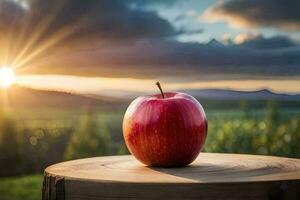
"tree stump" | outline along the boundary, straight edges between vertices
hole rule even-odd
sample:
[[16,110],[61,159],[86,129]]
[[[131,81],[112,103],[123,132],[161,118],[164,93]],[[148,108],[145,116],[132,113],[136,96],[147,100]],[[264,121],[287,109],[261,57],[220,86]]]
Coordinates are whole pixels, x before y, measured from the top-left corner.
[[121,156],[99,157],[69,161],[53,165],[49,167],[45,170],[43,187],[43,200],[90,200],[103,199],[107,200],[124,199],[150,200],[163,199],[171,200],[183,199],[188,200],[195,199],[216,200],[220,199],[225,200],[235,200],[239,199],[246,200],[260,200],[264,199],[273,200],[300,200],[300,160],[280,157],[233,154],[201,153],[195,161],[189,167],[175,168],[154,168],[145,166],[138,162],[131,156]]

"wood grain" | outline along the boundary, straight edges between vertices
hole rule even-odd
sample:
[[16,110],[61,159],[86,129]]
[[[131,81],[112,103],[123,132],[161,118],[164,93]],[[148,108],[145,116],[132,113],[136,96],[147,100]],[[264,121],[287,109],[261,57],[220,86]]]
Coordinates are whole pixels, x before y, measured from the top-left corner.
[[[54,199],[87,199],[189,199],[270,199],[300,199],[300,159],[294,159],[277,157],[233,154],[223,154],[201,153],[191,166],[180,168],[152,168],[142,165],[131,156],[122,156],[100,157],[76,160],[57,164],[49,167],[45,170],[44,195],[44,200]],[[56,184],[50,181],[51,177],[56,180],[64,180],[56,188]],[[54,195],[45,195],[47,192]],[[63,184],[64,189],[60,189]]]

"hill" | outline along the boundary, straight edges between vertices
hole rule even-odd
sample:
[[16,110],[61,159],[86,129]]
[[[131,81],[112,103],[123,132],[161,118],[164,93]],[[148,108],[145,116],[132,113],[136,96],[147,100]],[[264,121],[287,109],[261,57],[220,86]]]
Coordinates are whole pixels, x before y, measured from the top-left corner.
[[100,95],[94,96],[90,95],[86,96],[78,94],[74,94],[61,91],[49,91],[33,89],[16,85],[15,85],[5,90],[0,88],[0,101],[2,104],[6,104],[13,108],[25,107],[30,108],[48,107],[57,108],[76,108],[92,106],[97,106],[106,107],[115,106],[116,104],[123,103],[119,99],[111,97],[99,96]]

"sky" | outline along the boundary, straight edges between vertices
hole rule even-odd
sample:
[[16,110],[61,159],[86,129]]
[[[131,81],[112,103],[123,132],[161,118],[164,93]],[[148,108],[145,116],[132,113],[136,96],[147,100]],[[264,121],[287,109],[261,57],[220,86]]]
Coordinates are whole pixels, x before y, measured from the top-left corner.
[[281,0],[225,0],[221,1],[205,0],[153,0],[149,1],[133,0],[51,0],[0,0],[0,66],[8,66],[13,68],[17,75],[17,83],[29,87],[54,90],[71,91],[82,93],[101,93],[127,91],[151,92],[156,90],[154,83],[159,79],[167,90],[214,88],[219,88],[241,90],[254,90],[267,88],[277,92],[300,93],[300,2],[296,0],[285,1]]

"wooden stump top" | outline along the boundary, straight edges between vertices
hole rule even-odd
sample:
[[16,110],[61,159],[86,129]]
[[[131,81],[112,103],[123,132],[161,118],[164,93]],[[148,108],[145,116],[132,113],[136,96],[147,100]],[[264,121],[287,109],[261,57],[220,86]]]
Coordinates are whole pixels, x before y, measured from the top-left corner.
[[[138,199],[143,199],[144,193],[139,192],[138,188],[143,191],[148,190],[149,196],[156,198],[162,195],[165,200],[169,191],[170,199],[192,199],[185,195],[184,198],[178,198],[187,192],[195,198],[202,197],[209,199],[218,199],[214,191],[223,190],[222,199],[226,199],[226,192],[230,200],[234,198],[234,194],[248,191],[251,192],[256,191],[252,196],[257,199],[264,199],[259,197],[266,197],[265,199],[271,199],[270,195],[276,191],[287,190],[292,187],[296,192],[300,187],[300,160],[280,157],[232,154],[201,153],[197,159],[188,167],[176,168],[157,168],[147,167],[137,161],[131,156],[121,156],[99,157],[69,161],[53,165],[49,167],[45,170],[44,193],[44,199],[51,199],[51,193],[56,190],[63,190],[64,199],[74,199],[74,195],[81,198],[77,199],[89,199],[89,195],[93,198],[114,195],[126,195],[121,199],[135,199],[135,194]],[[295,198],[300,198],[299,192],[287,193],[293,194]],[[56,191],[54,195],[57,196],[61,195]],[[237,195],[238,198],[247,198]],[[63,189],[58,188],[63,184]],[[51,192],[47,191],[53,187]]]
[[201,153],[197,160],[187,167],[175,168],[155,168],[147,167],[140,163],[131,156],[122,156],[100,157],[76,160],[62,163],[51,166],[46,169],[47,173],[62,177],[89,181],[118,182],[158,183],[209,183],[232,182],[250,182],[300,179],[300,160],[276,157],[247,155],[221,154]]

